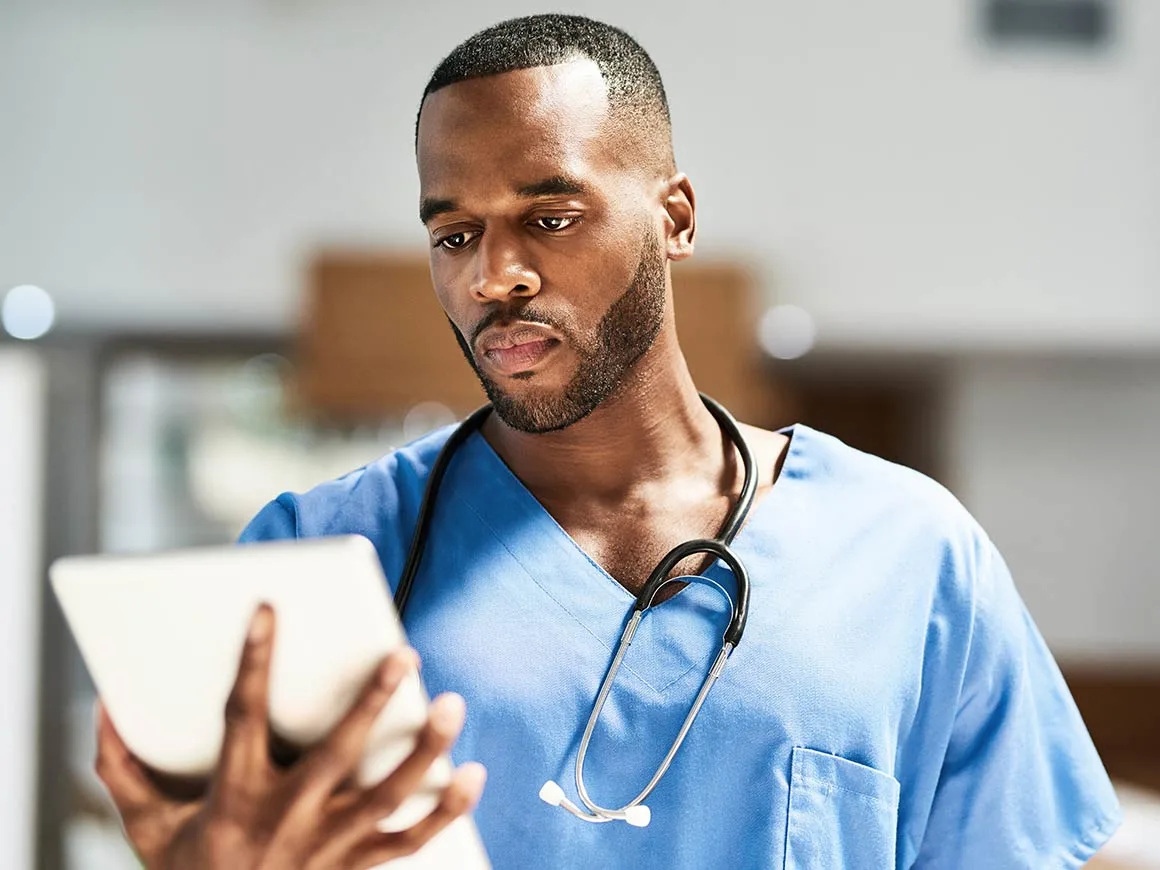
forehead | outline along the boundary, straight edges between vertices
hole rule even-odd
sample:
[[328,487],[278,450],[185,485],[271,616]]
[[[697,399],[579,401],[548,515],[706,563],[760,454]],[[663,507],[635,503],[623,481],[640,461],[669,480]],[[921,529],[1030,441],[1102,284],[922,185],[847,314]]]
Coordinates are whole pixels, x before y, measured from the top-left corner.
[[430,94],[423,107],[418,127],[417,154],[421,191],[424,196],[463,196],[474,190],[501,187],[510,189],[554,175],[588,176],[614,162],[615,149],[610,144],[609,104],[606,84],[596,64],[586,58],[562,64],[516,71],[460,82]]

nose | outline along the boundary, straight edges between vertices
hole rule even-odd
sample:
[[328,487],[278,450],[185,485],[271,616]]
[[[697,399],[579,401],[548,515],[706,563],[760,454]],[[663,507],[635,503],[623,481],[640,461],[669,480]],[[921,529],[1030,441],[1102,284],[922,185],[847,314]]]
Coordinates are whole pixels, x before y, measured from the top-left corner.
[[514,237],[498,229],[489,229],[481,235],[477,249],[476,272],[470,288],[473,298],[480,302],[504,302],[513,297],[533,297],[540,291],[540,278]]

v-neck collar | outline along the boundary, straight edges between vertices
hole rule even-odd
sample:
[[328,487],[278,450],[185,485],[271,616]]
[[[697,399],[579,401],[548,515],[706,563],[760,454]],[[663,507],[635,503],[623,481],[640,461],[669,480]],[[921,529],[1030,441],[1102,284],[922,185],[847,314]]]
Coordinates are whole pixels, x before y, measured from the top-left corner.
[[[597,563],[564,529],[508,467],[478,431],[461,446],[462,459],[451,492],[466,503],[537,586],[607,650],[613,649],[636,597]],[[674,670],[671,663],[657,671],[645,662],[626,662],[625,668],[660,693],[692,669],[707,667],[706,653],[682,626],[691,619],[723,627],[728,620],[728,605],[716,591],[701,584],[690,584],[675,596],[649,609],[638,633],[638,639],[667,648],[662,653],[688,665]],[[741,559],[776,523],[771,519],[785,500],[783,490],[798,474],[799,461],[809,429],[800,424],[780,430],[790,438],[779,476],[768,493],[754,507],[732,544]],[[731,571],[715,559],[701,574],[723,585],[731,594],[736,590]],[[761,582],[751,572],[751,583]]]

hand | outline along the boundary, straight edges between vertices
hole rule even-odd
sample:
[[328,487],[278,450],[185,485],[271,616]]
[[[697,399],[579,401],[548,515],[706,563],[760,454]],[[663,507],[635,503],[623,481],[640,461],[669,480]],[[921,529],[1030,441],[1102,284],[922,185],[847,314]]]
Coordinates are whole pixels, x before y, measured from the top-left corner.
[[458,767],[434,811],[409,829],[390,833],[379,832],[376,825],[415,792],[432,762],[452,745],[462,727],[466,709],[460,696],[448,694],[435,699],[413,752],[381,783],[365,789],[350,785],[371,726],[407,672],[418,663],[413,650],[401,650],[387,657],[363,690],[354,705],[323,742],[286,770],[271,762],[267,710],[269,673],[273,647],[274,613],[264,604],[253,617],[234,686],[225,709],[225,732],[220,758],[204,795],[192,800],[176,799],[161,791],[147,768],[133,756],[115,730],[103,706],[99,711],[96,769],[120,813],[126,834],[148,870],[273,870],[278,867],[311,870],[364,870],[417,850],[454,819],[472,810],[482,791],[486,771],[477,763]]

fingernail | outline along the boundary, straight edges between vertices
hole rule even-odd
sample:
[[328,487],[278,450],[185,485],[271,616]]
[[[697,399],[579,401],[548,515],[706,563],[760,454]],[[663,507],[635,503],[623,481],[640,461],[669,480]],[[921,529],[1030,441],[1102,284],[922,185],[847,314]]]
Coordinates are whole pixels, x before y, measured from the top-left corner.
[[269,637],[272,629],[273,615],[272,609],[268,604],[264,603],[257,608],[251,620],[248,633],[248,640],[253,643],[263,642]]
[[477,762],[467,762],[458,768],[458,776],[462,785],[470,791],[477,793],[482,790],[486,783],[487,777],[487,770],[483,765]]
[[386,689],[393,689],[402,681],[406,674],[407,670],[406,663],[399,660],[398,658],[392,657],[385,661],[379,666],[378,673],[378,682],[381,688]]
[[378,671],[378,680],[381,687],[388,689],[392,689],[398,684],[413,670],[417,668],[417,655],[407,647],[391,653],[380,665]]
[[432,725],[441,733],[445,735],[453,734],[461,728],[465,719],[466,709],[464,698],[454,693],[445,693],[434,700],[431,705],[429,715]]

